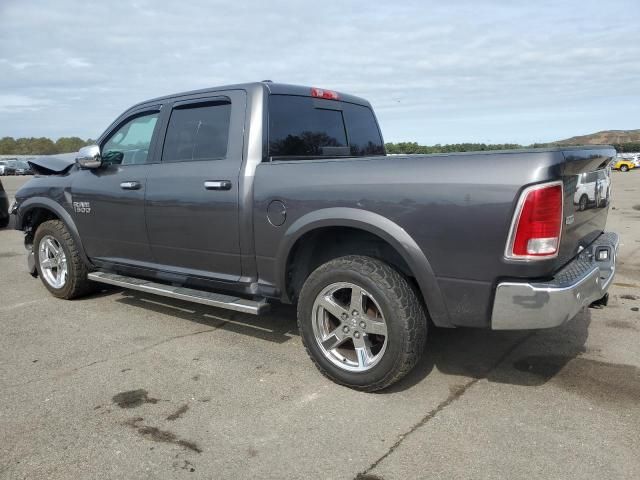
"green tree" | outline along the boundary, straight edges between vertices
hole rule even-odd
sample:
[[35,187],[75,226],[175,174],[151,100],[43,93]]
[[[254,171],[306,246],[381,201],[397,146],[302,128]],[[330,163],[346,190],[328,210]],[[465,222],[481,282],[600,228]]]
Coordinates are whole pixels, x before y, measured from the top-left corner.
[[56,148],[58,153],[65,153],[76,152],[88,143],[78,137],[60,137],[55,143]]
[[16,146],[16,142],[14,138],[10,137],[4,137],[0,139],[0,154],[14,154],[15,152]]

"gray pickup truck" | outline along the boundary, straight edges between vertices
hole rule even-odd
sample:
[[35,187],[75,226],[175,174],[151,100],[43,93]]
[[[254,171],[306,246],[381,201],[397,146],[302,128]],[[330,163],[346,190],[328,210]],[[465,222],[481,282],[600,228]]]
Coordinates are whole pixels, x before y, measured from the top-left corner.
[[[16,228],[25,232],[29,269],[55,297],[70,299],[89,293],[99,282],[252,314],[264,313],[271,301],[297,304],[298,325],[305,348],[321,372],[340,384],[369,392],[387,387],[407,373],[423,353],[428,326],[527,329],[554,327],[571,319],[585,306],[597,301],[605,304],[615,269],[617,234],[604,232],[610,196],[610,166],[615,150],[608,146],[500,151],[438,155],[387,156],[378,124],[369,103],[358,97],[321,89],[264,82],[201,90],[153,99],[131,107],[111,124],[93,146],[84,147],[74,159],[54,158],[31,161],[37,175],[20,189],[11,210],[16,216]],[[583,190],[598,192],[594,201],[579,203],[578,183]]]

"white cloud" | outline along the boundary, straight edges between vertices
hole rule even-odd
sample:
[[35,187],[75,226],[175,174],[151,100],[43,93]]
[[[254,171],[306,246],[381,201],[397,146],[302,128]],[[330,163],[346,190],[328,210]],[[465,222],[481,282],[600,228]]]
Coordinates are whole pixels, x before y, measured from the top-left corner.
[[23,112],[32,112],[40,110],[51,103],[49,101],[30,97],[28,96],[16,94],[0,94],[0,112],[18,113]]
[[92,64],[81,58],[73,57],[66,59],[65,64],[73,68],[86,68],[92,66]]

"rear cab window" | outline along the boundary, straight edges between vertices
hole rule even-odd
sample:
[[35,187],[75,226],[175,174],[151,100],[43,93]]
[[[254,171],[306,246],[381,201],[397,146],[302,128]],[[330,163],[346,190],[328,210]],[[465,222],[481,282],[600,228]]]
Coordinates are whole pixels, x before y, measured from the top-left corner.
[[385,155],[383,141],[373,111],[367,106],[342,101],[328,100],[302,96],[273,94],[269,98],[269,160],[292,160],[315,159],[326,157],[353,157]]

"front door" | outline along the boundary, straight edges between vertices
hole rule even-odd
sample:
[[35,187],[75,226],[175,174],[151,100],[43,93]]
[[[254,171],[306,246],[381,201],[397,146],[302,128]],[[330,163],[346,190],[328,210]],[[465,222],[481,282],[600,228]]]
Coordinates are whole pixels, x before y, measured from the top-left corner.
[[159,108],[153,108],[138,112],[127,117],[112,130],[100,144],[104,164],[99,169],[83,169],[74,176],[71,189],[72,197],[71,202],[72,212],[86,252],[90,258],[113,263],[132,264],[145,264],[153,261],[147,237],[144,213],[144,203],[146,180],[149,163],[154,161],[155,153],[153,148],[158,128]]
[[160,163],[149,166],[146,190],[146,223],[152,254],[159,268],[186,275],[214,278],[226,281],[237,281],[241,274],[239,234],[238,183],[242,159],[244,118],[246,95],[244,91],[215,92],[215,95],[179,101],[173,104],[165,133]]

